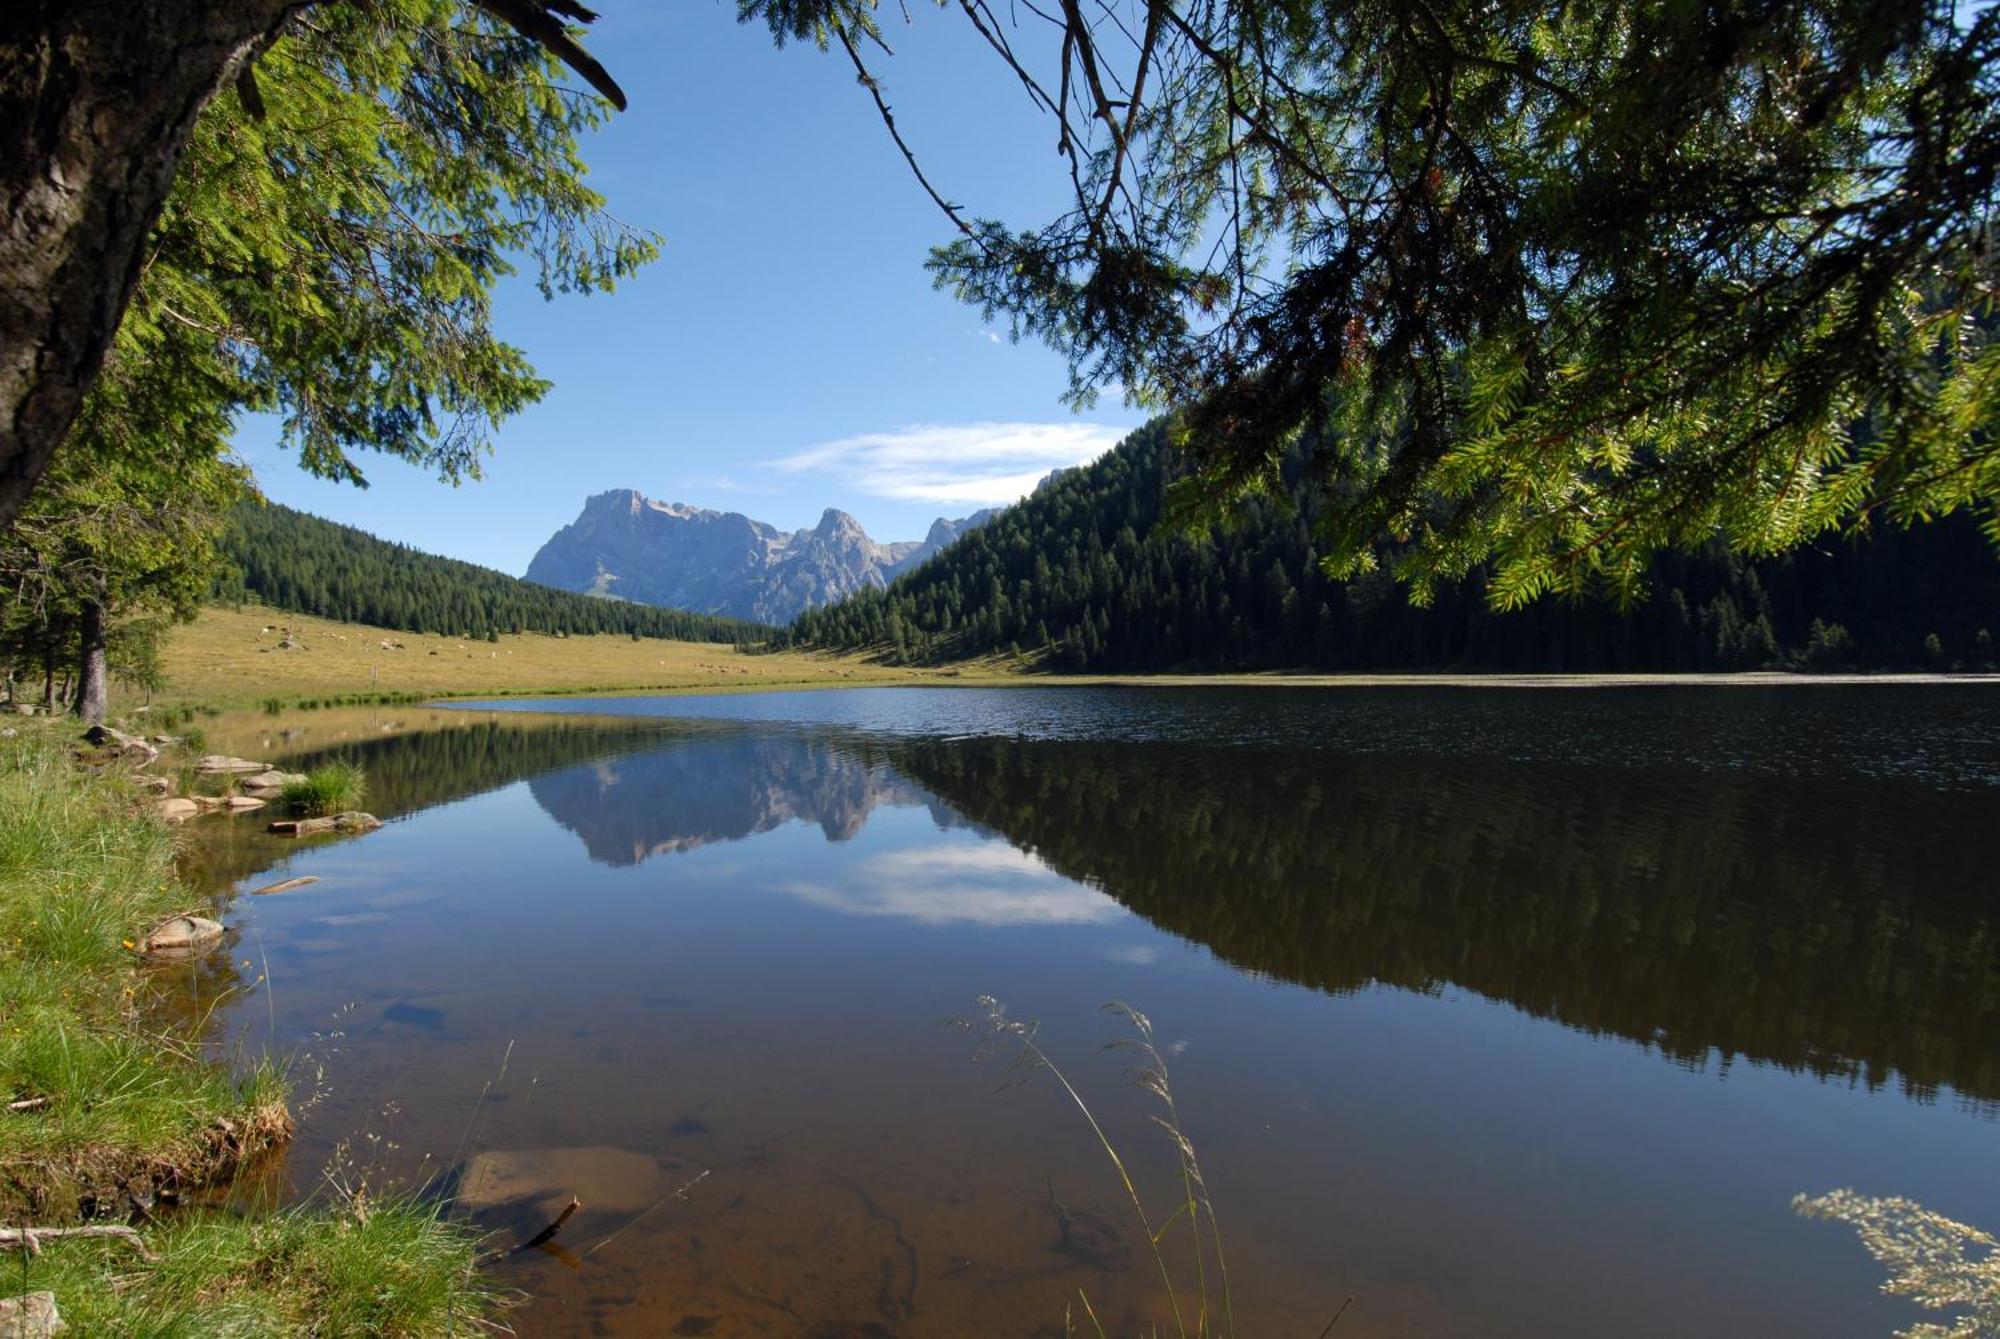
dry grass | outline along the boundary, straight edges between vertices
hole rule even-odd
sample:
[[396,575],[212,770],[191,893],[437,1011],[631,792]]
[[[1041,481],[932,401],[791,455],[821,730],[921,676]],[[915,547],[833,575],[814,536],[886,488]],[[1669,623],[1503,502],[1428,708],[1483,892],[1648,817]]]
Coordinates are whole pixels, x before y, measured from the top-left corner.
[[[366,693],[468,695],[740,689],[963,681],[969,677],[995,677],[995,671],[909,669],[880,665],[849,655],[742,652],[728,645],[633,639],[609,635],[563,638],[536,634],[502,635],[496,643],[403,633],[246,606],[205,609],[193,623],[174,630],[164,653],[167,698],[240,706],[276,697],[291,702]],[[285,632],[304,649],[277,649]]]

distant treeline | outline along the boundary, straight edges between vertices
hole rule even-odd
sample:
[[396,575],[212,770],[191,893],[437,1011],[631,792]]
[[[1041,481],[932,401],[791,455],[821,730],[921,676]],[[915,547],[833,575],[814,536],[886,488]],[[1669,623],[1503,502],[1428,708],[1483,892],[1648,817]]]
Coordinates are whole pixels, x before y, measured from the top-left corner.
[[1607,604],[1547,600],[1511,614],[1489,611],[1478,580],[1441,591],[1432,607],[1416,609],[1393,580],[1380,574],[1343,584],[1320,571],[1309,498],[1294,507],[1252,499],[1238,522],[1190,534],[1159,523],[1174,463],[1163,426],[1143,428],[1096,464],[1060,475],[1023,502],[886,588],[799,616],[783,640],[792,646],[877,650],[895,659],[930,662],[996,653],[1044,654],[1053,667],[1097,671],[1302,667],[1336,670],[1463,668],[1508,671],[1729,670],[1775,667],[1993,667],[2000,621],[2000,564],[1971,516],[1955,515],[1907,531],[1885,526],[1863,543],[1830,537],[1792,555],[1754,562],[1724,550],[1662,555],[1652,567],[1649,599],[1626,614]]
[[232,603],[252,595],[273,608],[413,632],[488,638],[503,633],[585,634],[606,633],[685,641],[748,643],[769,638],[772,629],[736,619],[586,596],[528,582],[489,568],[433,555],[279,505],[248,502],[236,509],[220,549],[229,567],[216,582],[215,598]]

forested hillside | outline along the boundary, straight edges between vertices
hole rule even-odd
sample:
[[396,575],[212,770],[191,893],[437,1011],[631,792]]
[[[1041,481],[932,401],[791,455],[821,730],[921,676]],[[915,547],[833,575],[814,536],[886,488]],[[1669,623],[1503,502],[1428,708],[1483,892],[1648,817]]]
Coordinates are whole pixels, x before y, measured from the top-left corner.
[[225,602],[253,595],[271,607],[395,629],[476,637],[523,632],[578,634],[609,633],[687,641],[749,643],[769,637],[770,628],[734,619],[585,596],[531,583],[485,567],[422,552],[276,504],[250,503],[237,507],[220,548],[230,567],[218,581],[215,596]]
[[894,658],[933,661],[997,652],[1046,653],[1057,667],[1106,671],[1310,666],[1327,669],[1724,670],[1772,667],[1991,666],[2000,622],[2000,563],[1970,517],[1960,514],[1907,532],[1886,527],[1860,545],[1834,538],[1782,558],[1755,562],[1721,551],[1663,555],[1653,563],[1646,602],[1624,615],[1607,603],[1575,605],[1548,599],[1517,613],[1492,613],[1477,581],[1444,590],[1431,608],[1415,608],[1387,576],[1335,583],[1319,571],[1309,502],[1292,509],[1264,499],[1248,506],[1241,524],[1189,534],[1159,524],[1172,464],[1164,428],[1144,427],[1096,464],[1067,473],[892,586],[799,617],[785,637],[794,646],[879,649]]

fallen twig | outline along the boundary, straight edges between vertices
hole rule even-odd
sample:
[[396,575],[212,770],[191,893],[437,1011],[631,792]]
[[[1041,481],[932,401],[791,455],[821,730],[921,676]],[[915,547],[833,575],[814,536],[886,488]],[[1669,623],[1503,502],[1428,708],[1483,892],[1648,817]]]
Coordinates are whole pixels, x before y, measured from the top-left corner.
[[1351,1293],[1345,1299],[1328,1324],[1321,1332],[1319,1339],[1327,1339],[1355,1298]]
[[31,1256],[39,1255],[42,1241],[59,1238],[109,1238],[124,1241],[149,1263],[156,1263],[158,1258],[145,1244],[139,1233],[130,1227],[111,1225],[91,1225],[75,1227],[0,1228],[0,1249],[9,1248],[23,1249]]
[[546,1243],[555,1237],[566,1223],[581,1206],[580,1200],[573,1195],[570,1200],[553,1221],[540,1232],[514,1249],[516,1253],[523,1252]]
[[10,1102],[7,1107],[8,1112],[22,1113],[40,1110],[47,1107],[50,1103],[50,1098],[46,1096],[37,1096]]
[[508,1249],[491,1251],[481,1259],[482,1264],[496,1262],[544,1245],[553,1239],[568,1221],[581,1207],[581,1201],[573,1194],[568,1203],[547,1226],[530,1238]]

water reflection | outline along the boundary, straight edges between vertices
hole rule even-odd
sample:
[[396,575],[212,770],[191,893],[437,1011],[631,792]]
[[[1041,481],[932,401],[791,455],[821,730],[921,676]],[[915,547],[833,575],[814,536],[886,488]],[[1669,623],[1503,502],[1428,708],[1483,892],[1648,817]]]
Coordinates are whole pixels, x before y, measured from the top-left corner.
[[[1991,1221],[1994,1125],[1932,1095],[1999,1098],[2000,962],[1978,839],[2000,828],[2000,791],[1961,769],[1884,765],[1818,696],[1756,709],[1768,749],[1814,739],[1806,763],[1692,767],[1625,744],[1594,697],[1527,695],[1467,708],[1484,733],[1448,750],[1401,726],[1354,750],[1328,742],[1442,707],[1409,695],[1288,705],[1298,739],[1202,740],[1235,709],[1226,695],[1136,696],[1132,721],[1095,698],[1104,738],[1044,730],[1028,719],[1054,699],[1000,694],[925,699],[1039,737],[952,739],[820,725],[450,714],[340,723],[315,715],[289,757],[255,739],[226,749],[294,764],[341,754],[363,765],[387,829],[357,841],[293,846],[220,819],[193,826],[231,879],[278,860],[322,880],[292,895],[237,899],[231,919],[280,988],[229,1014],[253,1047],[326,1059],[330,1080],[291,1160],[303,1193],[338,1141],[382,1126],[413,1167],[427,1154],[513,1186],[479,1222],[515,1232],[503,1206],[596,1185],[571,1229],[583,1269],[524,1257],[505,1276],[533,1296],[523,1333],[1054,1333],[1082,1287],[1117,1334],[1160,1320],[1158,1288],[1088,1130],[1044,1087],[1005,1092],[936,1021],[989,990],[1043,1021],[1148,1188],[1172,1183],[1174,1164],[1103,1042],[1102,1000],[1131,998],[1188,1047],[1175,1076],[1223,1201],[1244,1334],[1317,1334],[1347,1292],[1361,1295],[1340,1334],[1880,1336],[1903,1322],[1850,1242],[1794,1220],[1790,1195],[1837,1185],[1910,1195],[1958,1218]],[[1883,698],[1868,730],[1923,738],[1941,759],[1952,731],[1995,739],[1994,714],[1942,712]],[[629,1228],[622,1185],[679,1186],[700,1168],[712,1178]],[[1101,1220],[1107,1247],[1078,1254],[1077,1224]]]
[[1118,920],[1123,913],[1114,901],[1055,872],[1034,856],[1005,846],[985,846],[905,849],[874,856],[860,863],[840,883],[799,881],[781,885],[784,891],[813,905],[854,915],[896,917],[927,924],[967,923],[986,926],[1101,923]]
[[1428,992],[1450,983],[1581,1029],[1631,1038],[1686,1064],[1737,1056],[1932,1096],[1941,1084],[1989,1101],[2000,1097],[2000,931],[1990,905],[1988,856],[1971,834],[2000,832],[2000,805],[1991,791],[1949,794],[1889,783],[1790,783],[1611,767],[1556,769],[1486,761],[1331,757],[1316,752],[982,740],[906,743],[895,755],[907,774],[1068,877],[1095,885],[1149,920],[1248,970],[1338,993],[1378,982]]
[[536,801],[598,861],[617,866],[804,822],[846,842],[882,807],[926,808],[939,831],[974,824],[1011,844],[901,847],[776,886],[801,901],[851,914],[977,925],[1106,923],[1123,907],[1249,971],[1338,993],[1380,983],[1428,992],[1453,984],[1584,1030],[1626,1037],[1687,1065],[1741,1057],[1929,1097],[1942,1085],[1984,1100],[2000,1099],[2000,936],[1983,897],[1985,859],[1972,842],[1936,844],[1932,833],[2000,830],[1994,797],[1840,779],[1788,783],[1627,768],[1564,769],[1472,759],[1343,757],[1318,750],[1203,748],[1176,744],[975,739],[890,741],[709,731],[640,753],[543,774],[529,783]]
[[690,850],[714,842],[739,840],[795,820],[817,825],[829,841],[845,841],[859,833],[877,806],[929,807],[940,829],[959,823],[955,815],[891,769],[851,745],[830,740],[718,730],[686,735],[669,746],[536,776],[529,784],[535,799],[554,821],[580,838],[592,859],[615,866],[636,864],[652,856]]

